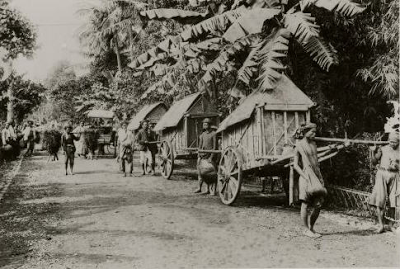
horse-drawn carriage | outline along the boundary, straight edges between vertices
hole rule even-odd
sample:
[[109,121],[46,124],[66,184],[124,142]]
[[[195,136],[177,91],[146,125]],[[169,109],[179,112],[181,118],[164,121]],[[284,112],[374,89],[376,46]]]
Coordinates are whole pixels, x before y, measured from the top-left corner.
[[200,93],[196,93],[186,97],[175,103],[159,121],[155,127],[154,130],[160,133],[160,147],[158,158],[160,164],[162,176],[167,179],[171,177],[174,167],[174,161],[178,159],[193,159],[197,158],[198,146],[198,138],[202,131],[202,122],[204,118],[210,118],[214,124],[218,125],[220,115],[212,104],[205,96]]

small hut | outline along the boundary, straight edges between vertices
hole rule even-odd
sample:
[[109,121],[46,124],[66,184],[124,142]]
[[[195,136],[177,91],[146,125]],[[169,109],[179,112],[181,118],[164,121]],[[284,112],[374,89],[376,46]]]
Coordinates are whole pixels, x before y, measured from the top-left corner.
[[222,134],[222,148],[226,148],[232,146],[239,148],[243,157],[243,169],[249,169],[258,167],[266,161],[277,158],[277,156],[282,155],[284,146],[289,145],[294,143],[293,136],[297,128],[303,123],[310,121],[310,108],[315,104],[287,77],[284,74],[278,82],[273,90],[263,92],[257,91],[245,98],[243,102],[221,123],[217,132]]
[[147,120],[151,123],[157,123],[161,118],[167,111],[167,108],[165,104],[161,102],[157,102],[159,103],[149,104],[151,105],[146,105],[132,118],[128,126],[128,130],[135,132],[140,128],[140,124],[143,120]]
[[162,140],[170,141],[174,150],[174,155],[178,157],[178,155],[186,155],[188,150],[196,150],[198,146],[198,138],[202,131],[202,120],[207,117],[211,118],[213,124],[219,124],[219,114],[215,106],[201,93],[196,93],[185,97],[185,98],[178,101],[174,104],[160,120],[155,127],[154,130],[160,133]]

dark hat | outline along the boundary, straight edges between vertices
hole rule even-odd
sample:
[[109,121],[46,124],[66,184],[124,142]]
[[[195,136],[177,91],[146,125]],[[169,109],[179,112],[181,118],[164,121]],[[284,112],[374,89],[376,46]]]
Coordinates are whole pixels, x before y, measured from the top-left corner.
[[72,125],[68,123],[66,125],[65,123],[64,129],[72,128]]

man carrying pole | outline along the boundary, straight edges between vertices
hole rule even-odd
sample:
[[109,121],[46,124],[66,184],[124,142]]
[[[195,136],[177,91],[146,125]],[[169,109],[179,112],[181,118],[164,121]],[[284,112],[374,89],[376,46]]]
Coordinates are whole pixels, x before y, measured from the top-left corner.
[[[400,159],[399,144],[399,132],[393,132],[389,134],[389,144],[378,149],[376,146],[370,147],[373,152],[372,157],[372,162],[375,164],[379,163],[378,169],[376,174],[374,187],[371,195],[369,198],[369,204],[376,208],[379,225],[378,229],[375,231],[378,233],[384,233],[384,218],[387,198],[389,198],[389,208],[395,207],[395,199],[397,186],[399,178],[399,163]],[[392,229],[393,223],[390,223],[390,228]]]
[[[211,121],[208,117],[203,120],[203,132],[199,138],[199,145],[198,150],[217,150],[217,145],[216,132],[212,128]],[[210,168],[216,171],[215,157],[215,153],[203,152],[199,152],[197,164],[199,188],[194,193],[201,193],[202,186],[203,182],[203,176],[201,172],[200,165],[205,165],[201,163],[205,160],[206,164],[210,166]],[[207,184],[207,190],[206,194],[210,194],[210,184]],[[215,195],[215,183],[214,188],[211,194]]]
[[325,187],[318,160],[317,147],[315,142],[316,128],[316,124],[312,123],[309,123],[302,125],[296,133],[297,142],[296,143],[294,159],[294,170],[300,175],[299,182],[299,200],[302,202],[301,207],[301,219],[306,229],[303,234],[312,238],[316,238],[321,236],[320,234],[315,232],[314,227],[316,221],[319,216],[320,210],[324,201],[327,191]]

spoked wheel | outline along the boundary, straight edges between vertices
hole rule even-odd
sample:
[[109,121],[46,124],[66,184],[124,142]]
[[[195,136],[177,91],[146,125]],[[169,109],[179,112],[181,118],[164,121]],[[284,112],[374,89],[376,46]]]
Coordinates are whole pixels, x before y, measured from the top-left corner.
[[171,176],[173,171],[174,165],[174,155],[172,149],[171,143],[167,141],[163,141],[161,144],[160,148],[159,157],[161,162],[160,164],[161,172],[162,176],[166,179],[170,179]]
[[218,170],[218,190],[221,200],[224,204],[229,205],[233,204],[240,192],[241,185],[242,181],[242,160],[239,151],[234,147],[227,147],[223,152],[221,157],[220,164]]

